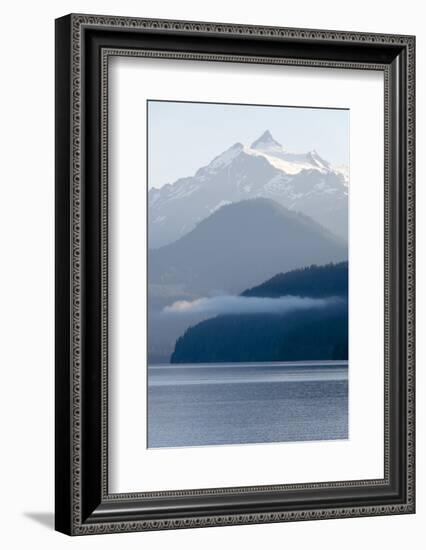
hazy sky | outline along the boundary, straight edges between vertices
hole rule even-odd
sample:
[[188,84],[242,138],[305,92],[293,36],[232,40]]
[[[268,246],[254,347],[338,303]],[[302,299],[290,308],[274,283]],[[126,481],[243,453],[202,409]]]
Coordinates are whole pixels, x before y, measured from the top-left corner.
[[208,164],[212,159],[237,142],[249,145],[259,137],[265,130],[269,130],[274,138],[289,152],[302,153],[315,149],[321,157],[335,165],[349,165],[349,110],[281,107],[203,103],[148,101],[148,187],[160,187],[167,183],[172,183],[181,177],[192,176],[199,168]]

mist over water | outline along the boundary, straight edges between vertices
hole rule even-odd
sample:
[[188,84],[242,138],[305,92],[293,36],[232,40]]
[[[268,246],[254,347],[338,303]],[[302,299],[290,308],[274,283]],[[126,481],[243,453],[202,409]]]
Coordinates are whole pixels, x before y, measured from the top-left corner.
[[162,313],[165,315],[174,315],[203,314],[209,315],[232,314],[285,313],[300,310],[319,308],[323,308],[332,304],[339,303],[340,299],[336,297],[330,298],[315,298],[295,296],[283,296],[278,298],[260,297],[249,297],[233,295],[221,295],[223,296],[205,297],[191,301],[185,300],[179,300],[164,308]]

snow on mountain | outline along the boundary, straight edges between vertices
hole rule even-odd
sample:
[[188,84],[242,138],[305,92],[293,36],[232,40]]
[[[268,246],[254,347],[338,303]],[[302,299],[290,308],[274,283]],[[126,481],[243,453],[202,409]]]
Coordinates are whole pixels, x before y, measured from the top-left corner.
[[331,168],[330,164],[321,158],[315,150],[307,153],[301,154],[288,153],[272,136],[268,130],[246,149],[247,154],[260,155],[267,159],[272,165],[288,174],[296,174],[303,170],[313,169],[323,172],[329,171]]
[[165,185],[158,189],[153,187],[149,192],[149,246],[154,249],[176,240],[190,231],[203,219],[223,205],[251,198],[261,197],[270,198],[288,208],[306,214],[339,236],[347,238],[347,217],[348,173],[345,167],[335,168],[315,151],[304,153],[292,153],[283,148],[268,130],[249,146],[237,143],[212,160],[208,165],[200,168],[193,177],[179,178],[175,183]]
[[[208,172],[213,173],[218,171],[224,168],[230,164],[242,151],[245,147],[240,143],[236,143],[231,147],[223,153],[212,160],[208,167]],[[203,168],[196,172],[198,174],[202,174],[204,169]]]

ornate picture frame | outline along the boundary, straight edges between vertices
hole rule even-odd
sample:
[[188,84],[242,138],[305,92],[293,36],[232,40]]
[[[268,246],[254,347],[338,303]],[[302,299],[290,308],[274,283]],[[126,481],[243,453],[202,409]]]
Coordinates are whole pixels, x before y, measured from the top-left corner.
[[[415,513],[414,392],[415,388],[414,355],[414,274],[415,96],[415,37],[409,36],[118,17],[72,14],[56,20],[56,444],[56,530],[71,535],[78,535],[198,527]],[[110,493],[108,486],[108,205],[108,62],[113,56],[200,60],[380,71],[384,76],[384,267],[384,478],[310,483],[291,484],[123,493]]]

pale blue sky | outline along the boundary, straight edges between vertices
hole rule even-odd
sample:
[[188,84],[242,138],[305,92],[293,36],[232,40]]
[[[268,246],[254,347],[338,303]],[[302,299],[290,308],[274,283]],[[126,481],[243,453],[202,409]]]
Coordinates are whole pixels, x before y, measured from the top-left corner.
[[249,145],[254,141],[266,130],[291,153],[302,153],[315,149],[321,157],[335,165],[349,165],[349,110],[261,106],[206,103],[150,101],[148,103],[148,187],[160,187],[167,183],[172,183],[181,177],[192,176],[199,168],[208,164],[212,159],[237,142]]

